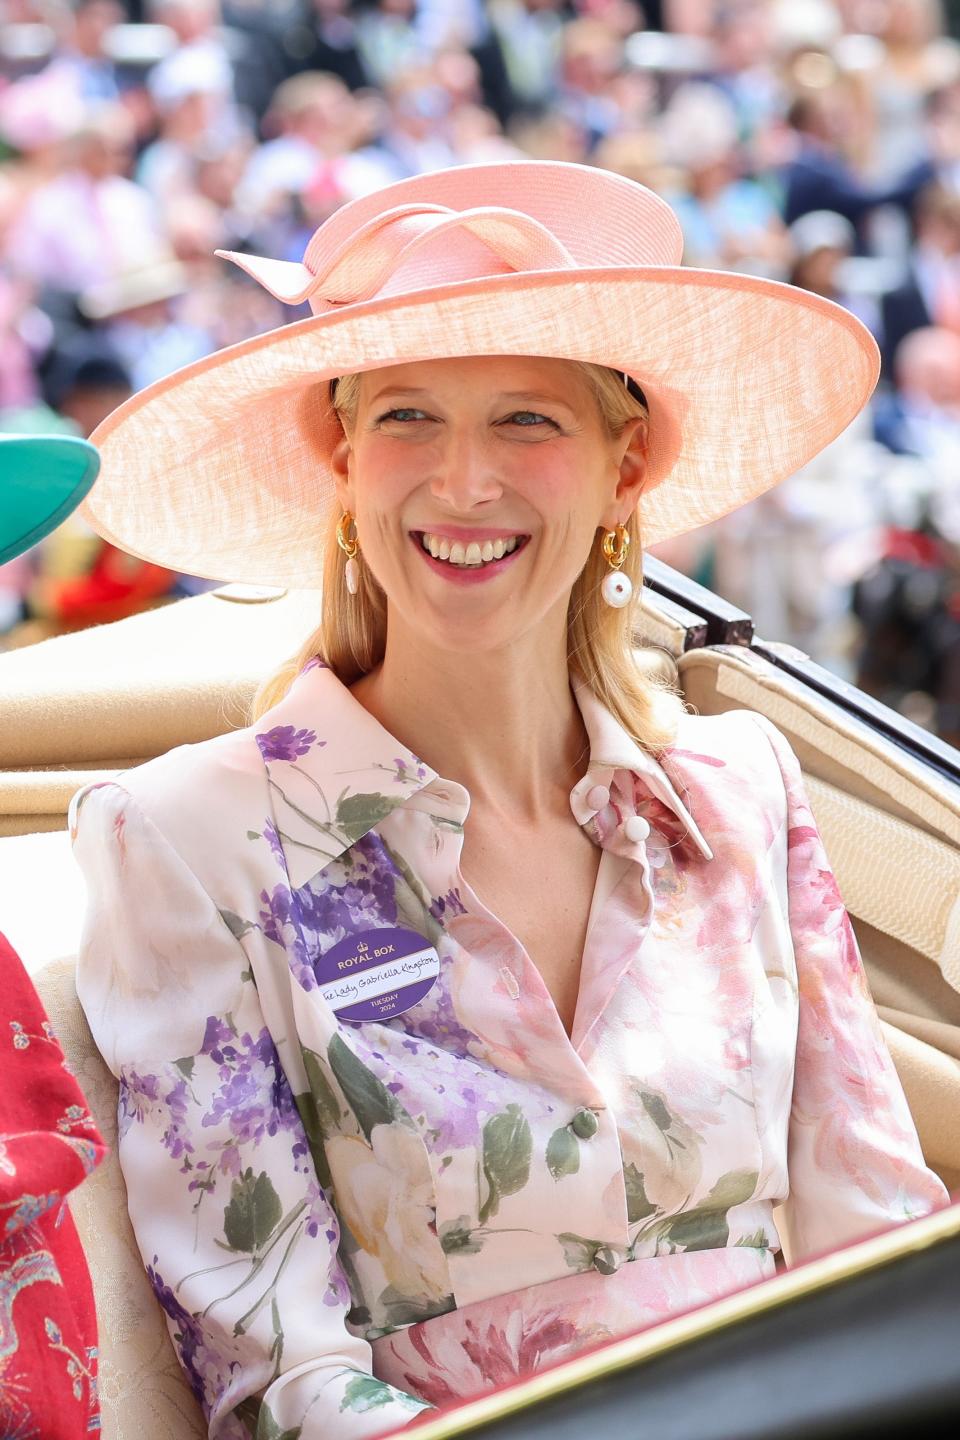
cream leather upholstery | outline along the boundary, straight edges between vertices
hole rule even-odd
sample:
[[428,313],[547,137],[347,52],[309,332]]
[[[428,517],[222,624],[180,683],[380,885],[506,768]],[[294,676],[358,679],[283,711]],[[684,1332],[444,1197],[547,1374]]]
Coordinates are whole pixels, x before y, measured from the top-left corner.
[[[73,989],[72,963],[84,900],[64,828],[69,795],[92,774],[107,775],[182,742],[202,739],[240,723],[258,681],[297,647],[314,625],[316,596],[291,593],[257,605],[208,596],[0,657],[0,836],[0,863],[0,923],[29,967],[108,1144],[115,1139],[116,1084],[96,1053]],[[857,929],[876,1001],[929,1161],[952,1189],[960,1186],[960,797],[846,715],[744,647],[682,651],[683,629],[668,615],[649,612],[646,635],[675,656],[688,701],[703,714],[744,707],[761,710],[783,730],[800,756],[826,846]],[[114,1155],[76,1194],[72,1207],[91,1262],[100,1326],[104,1440],[189,1440],[204,1433],[200,1412],[175,1360],[163,1319],[145,1277],[126,1214],[123,1180]]]
[[148,1283],[127,1214],[125,1186],[115,1151],[116,1133],[117,1085],[95,1048],[75,992],[73,962],[68,959],[50,963],[33,978],[66,1055],[111,1152],[100,1168],[71,1195],[70,1206],[89,1262],[99,1323],[99,1372],[103,1440],[198,1440],[207,1433],[201,1412],[180,1367],[167,1332],[164,1316]]

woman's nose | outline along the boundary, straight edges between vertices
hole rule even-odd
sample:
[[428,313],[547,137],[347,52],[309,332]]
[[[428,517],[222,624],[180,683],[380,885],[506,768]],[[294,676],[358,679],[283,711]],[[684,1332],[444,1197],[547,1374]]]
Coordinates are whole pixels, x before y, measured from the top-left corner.
[[451,436],[440,454],[435,460],[430,480],[431,491],[435,498],[443,501],[453,510],[466,511],[487,501],[500,498],[503,487],[487,447],[474,437]]

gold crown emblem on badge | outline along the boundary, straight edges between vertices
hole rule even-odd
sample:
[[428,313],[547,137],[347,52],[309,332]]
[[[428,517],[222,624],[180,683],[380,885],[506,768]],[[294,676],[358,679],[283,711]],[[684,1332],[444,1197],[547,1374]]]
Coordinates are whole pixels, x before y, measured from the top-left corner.
[[366,943],[361,941],[357,947],[359,953],[364,953],[367,951],[368,947]]

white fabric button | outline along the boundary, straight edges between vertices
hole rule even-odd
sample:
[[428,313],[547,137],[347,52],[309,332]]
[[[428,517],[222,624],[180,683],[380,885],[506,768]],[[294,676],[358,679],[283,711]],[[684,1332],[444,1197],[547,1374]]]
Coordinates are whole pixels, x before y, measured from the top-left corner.
[[626,839],[632,843],[639,843],[644,841],[650,836],[650,827],[647,821],[641,817],[635,815],[627,818],[623,826],[623,831]]
[[595,785],[586,794],[586,803],[593,811],[598,812],[605,808],[608,804],[610,799],[610,793],[608,787],[601,785]]

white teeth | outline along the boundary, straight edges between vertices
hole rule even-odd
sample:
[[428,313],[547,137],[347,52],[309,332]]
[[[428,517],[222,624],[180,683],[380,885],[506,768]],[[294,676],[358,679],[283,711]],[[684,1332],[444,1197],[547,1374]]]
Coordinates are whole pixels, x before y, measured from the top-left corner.
[[425,532],[421,534],[421,547],[434,558],[457,565],[476,567],[502,558],[516,549],[522,537],[499,538],[495,541],[487,540],[481,543],[474,541],[465,544],[459,541],[451,541],[444,537]]

